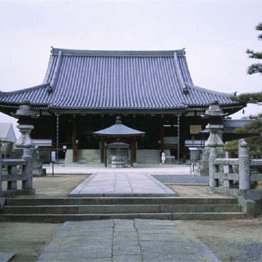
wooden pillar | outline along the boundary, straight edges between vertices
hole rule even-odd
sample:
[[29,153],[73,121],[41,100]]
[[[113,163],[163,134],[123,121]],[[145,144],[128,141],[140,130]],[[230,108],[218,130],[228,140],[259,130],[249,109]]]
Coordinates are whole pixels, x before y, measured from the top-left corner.
[[76,120],[77,119],[73,118],[72,131],[72,142],[73,158],[73,162],[77,162],[77,135],[76,124]]
[[130,148],[130,166],[133,167],[134,160],[133,157],[133,149],[134,151],[133,147],[133,143],[131,143]]
[[101,139],[100,144],[101,142],[100,147],[100,157],[101,163],[103,163],[105,159],[105,151],[104,153],[105,149],[105,144],[104,146],[105,141],[103,137],[101,137]]
[[56,157],[58,164],[59,162],[59,137],[60,129],[59,131],[60,127],[59,114],[56,114]]
[[163,123],[161,123],[160,132],[160,151],[163,152],[164,150],[164,130]]
[[180,159],[180,116],[178,113],[177,118],[177,162],[179,165]]
[[135,136],[132,140],[131,145],[131,166],[133,166],[133,163],[136,162],[136,140]]
[[106,168],[107,166],[107,143],[105,143],[104,148],[104,162]]

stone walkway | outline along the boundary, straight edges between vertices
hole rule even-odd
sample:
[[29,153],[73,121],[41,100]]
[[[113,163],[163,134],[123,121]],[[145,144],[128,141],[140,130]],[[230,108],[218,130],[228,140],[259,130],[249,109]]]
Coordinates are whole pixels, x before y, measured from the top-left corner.
[[102,173],[98,173],[90,176],[70,193],[69,196],[121,196],[160,196],[175,196],[175,192],[151,176],[147,174],[143,173],[138,174],[111,170],[111,173],[106,174]]
[[[140,219],[130,220],[124,220],[113,219],[109,220],[103,220],[72,222],[67,222],[63,224],[58,233],[39,258],[39,261],[71,261],[82,262],[86,261],[99,262],[116,262],[120,261],[127,262],[140,262],[179,261],[183,262],[192,261],[206,261],[215,262],[220,260],[202,242],[193,240],[178,229],[177,225],[180,221],[155,220],[144,220]],[[69,196],[169,196],[175,196],[174,192],[149,174],[169,176],[163,178],[163,180],[171,179],[169,175],[175,175],[189,174],[189,167],[171,167],[127,169],[104,169],[94,168],[93,170],[89,169],[93,174],[71,192]],[[88,171],[83,167],[78,167],[75,173],[83,173]],[[63,173],[70,170],[60,167],[57,173]],[[195,179],[191,177],[192,182]]]
[[94,221],[72,222],[67,222],[60,228],[59,232],[40,257],[38,261],[69,261],[116,262],[120,261],[129,262],[137,262],[142,261],[146,262],[173,261],[209,261],[215,262],[220,260],[205,245],[200,242],[193,241],[187,236],[180,232],[176,226],[179,221],[153,220],[144,220],[136,219],[134,220],[108,220]]

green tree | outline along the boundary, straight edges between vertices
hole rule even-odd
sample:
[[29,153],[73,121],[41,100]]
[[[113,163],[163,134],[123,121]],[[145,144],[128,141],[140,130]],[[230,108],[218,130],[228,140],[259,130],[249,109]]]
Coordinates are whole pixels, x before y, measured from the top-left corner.
[[[262,158],[262,114],[259,114],[252,122],[242,127],[235,129],[234,132],[240,135],[240,138],[242,134],[248,144],[250,152],[250,155],[254,157],[255,158]],[[233,95],[232,100],[239,102],[246,105],[248,103],[258,104],[262,102],[262,92],[257,92],[259,93],[247,93],[241,94],[238,96],[234,96]],[[230,141],[225,144],[225,150],[232,153],[236,157],[238,153],[238,140],[232,140],[234,141]]]
[[[262,114],[260,114],[257,119],[242,127],[236,129],[236,130],[233,132],[241,135],[242,134],[248,144],[249,148],[250,156],[256,158],[262,158]],[[234,141],[227,142],[225,145],[225,150],[230,152],[234,154],[232,155],[237,155],[238,149],[238,140],[232,140]]]
[[[261,73],[262,73],[262,64],[260,63],[255,63],[248,67],[248,71],[247,69],[248,74]],[[252,50],[249,49],[246,51],[250,58],[258,59],[262,59],[262,52],[256,52]],[[256,26],[256,30],[261,31],[262,31],[262,23],[261,23]],[[258,40],[262,40],[262,34],[259,34],[258,36]]]
[[[243,137],[247,136],[246,140],[248,144],[251,156],[258,158],[262,158],[262,114],[259,114],[256,120],[254,120],[250,123],[240,128],[237,128],[234,132],[238,134],[243,135]],[[232,97],[232,100],[236,101],[244,105],[248,103],[258,104],[262,102],[262,91],[257,93],[246,93],[236,96]],[[238,151],[238,141],[236,140],[225,143],[225,150],[230,152],[236,155]],[[250,74],[258,73],[262,73],[262,63],[256,63],[248,67],[247,73]],[[255,52],[249,49],[246,52],[248,53],[250,58],[258,59],[262,59],[262,52]],[[256,26],[256,30],[262,31],[262,22]],[[258,40],[262,40],[262,34],[258,34]]]
[[242,103],[243,104],[251,103],[256,104],[257,104],[262,102],[262,92],[258,92],[256,93],[244,93],[237,96],[230,97],[232,98],[232,100]]

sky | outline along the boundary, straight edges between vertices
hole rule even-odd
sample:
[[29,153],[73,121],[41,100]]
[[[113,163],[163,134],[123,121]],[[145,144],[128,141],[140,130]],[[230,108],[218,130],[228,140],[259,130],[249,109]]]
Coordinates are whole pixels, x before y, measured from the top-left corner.
[[[247,58],[246,49],[261,51],[262,42],[257,39],[258,33],[255,29],[256,25],[262,21],[262,0],[115,0],[0,0],[0,91],[4,92],[22,89],[42,83],[46,72],[51,47],[94,50],[172,50],[185,48],[190,72],[195,85],[217,91],[229,93],[262,92],[261,75],[250,75],[246,73],[248,65],[257,61]],[[250,106],[245,111],[245,115],[256,114],[262,111],[262,106]],[[0,114],[0,122],[11,121],[7,116]],[[239,118],[244,115],[240,112],[233,117]]]

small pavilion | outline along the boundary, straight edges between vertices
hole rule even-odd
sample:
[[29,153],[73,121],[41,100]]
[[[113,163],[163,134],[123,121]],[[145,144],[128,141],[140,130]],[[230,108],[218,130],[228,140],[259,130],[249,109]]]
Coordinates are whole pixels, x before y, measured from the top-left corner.
[[137,138],[142,136],[146,133],[129,127],[123,124],[122,125],[121,117],[117,115],[115,124],[107,128],[94,132],[95,136],[101,137],[101,145],[100,149],[102,161],[106,164],[104,165],[107,166],[108,160],[108,155],[112,155],[107,151],[110,150],[111,152],[115,151],[115,155],[118,151],[118,155],[113,156],[115,157],[122,157],[119,154],[121,151],[128,152],[130,147],[130,165],[133,166],[133,164],[136,160],[136,147],[137,149],[136,142]]

